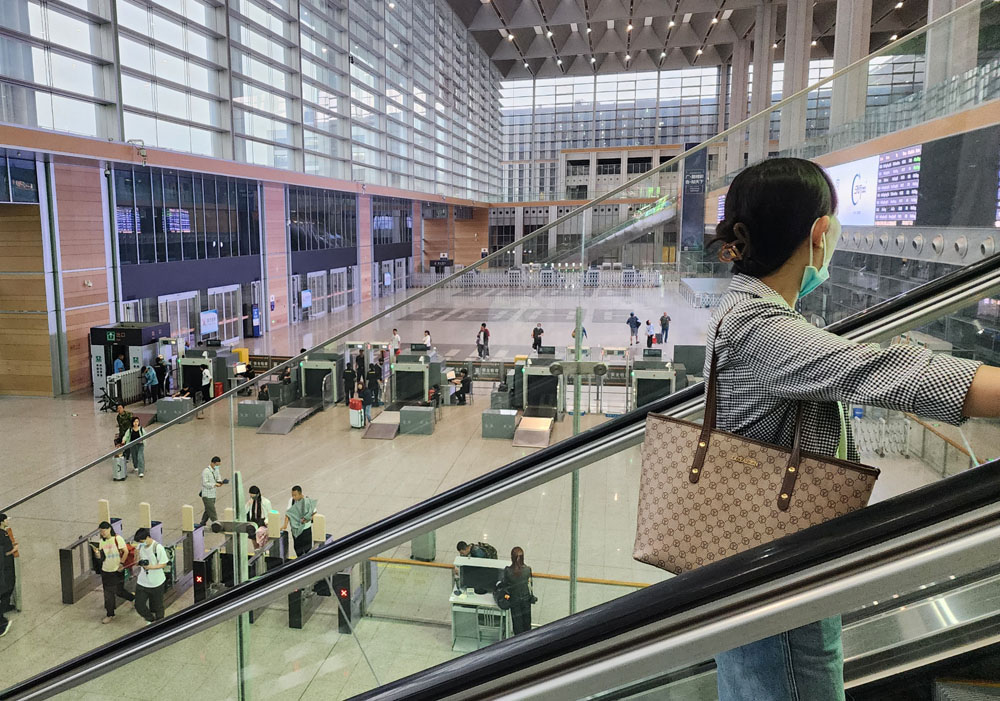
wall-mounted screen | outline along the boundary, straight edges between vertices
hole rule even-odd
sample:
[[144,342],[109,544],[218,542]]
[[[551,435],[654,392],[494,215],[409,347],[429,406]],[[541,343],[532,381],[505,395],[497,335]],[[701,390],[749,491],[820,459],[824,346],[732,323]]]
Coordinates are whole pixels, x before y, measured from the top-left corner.
[[717,222],[721,222],[725,217],[725,204],[726,196],[722,195],[718,197],[717,204]]
[[1000,127],[993,126],[947,137],[923,144],[920,171],[920,182],[915,223],[919,226],[994,227],[997,219],[997,175],[1000,164]]
[[917,145],[889,152],[880,155],[876,204],[876,225],[880,226],[911,225],[915,222],[920,178],[922,145]]
[[844,226],[873,226],[875,221],[876,198],[879,164],[879,156],[875,156],[835,166],[826,169],[834,184],[838,199],[837,217]]

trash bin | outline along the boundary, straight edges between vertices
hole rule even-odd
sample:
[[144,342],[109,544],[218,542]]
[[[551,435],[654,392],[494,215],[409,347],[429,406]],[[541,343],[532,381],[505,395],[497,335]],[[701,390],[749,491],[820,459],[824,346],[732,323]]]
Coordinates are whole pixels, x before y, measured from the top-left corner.
[[223,383],[217,380],[214,384],[214,390],[213,397],[218,397],[222,395],[224,391],[223,387]]

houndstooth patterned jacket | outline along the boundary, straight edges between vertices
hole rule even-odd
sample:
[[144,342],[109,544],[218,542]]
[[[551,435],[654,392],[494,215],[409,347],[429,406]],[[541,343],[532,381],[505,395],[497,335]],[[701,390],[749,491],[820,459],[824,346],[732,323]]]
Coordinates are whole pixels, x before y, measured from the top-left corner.
[[[834,457],[840,441],[839,403],[855,403],[904,411],[956,425],[963,421],[962,408],[973,377],[981,363],[939,354],[911,345],[892,345],[885,349],[876,344],[858,344],[816,327],[787,305],[779,294],[755,277],[736,274],[713,316],[708,332],[705,374],[707,379],[712,348],[718,353],[718,429],[785,447],[791,447],[797,401],[803,402],[803,450]],[[859,461],[849,419],[845,416],[847,431],[847,460]]]

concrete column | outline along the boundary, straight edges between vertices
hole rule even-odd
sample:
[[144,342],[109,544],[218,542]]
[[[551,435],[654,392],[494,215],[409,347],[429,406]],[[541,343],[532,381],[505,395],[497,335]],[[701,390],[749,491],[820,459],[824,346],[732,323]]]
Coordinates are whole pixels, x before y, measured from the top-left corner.
[[942,26],[928,29],[926,44],[926,72],[925,85],[929,87],[961,74],[975,67],[977,63],[979,27],[979,3],[971,0],[928,0],[928,24],[951,11],[968,4],[973,6],[967,8],[957,16],[945,21]]
[[[772,101],[773,65],[773,45],[775,36],[776,14],[775,6],[769,2],[756,6],[756,17],[753,44],[753,88],[751,102],[751,114],[756,115],[770,107]],[[750,129],[749,146],[749,163],[756,163],[766,158],[769,150],[769,118],[760,118],[754,122]]]
[[[735,43],[731,63],[730,117],[729,122],[731,127],[745,120],[747,116],[747,98],[748,76],[750,57],[750,43],[748,39],[740,39]],[[742,168],[744,160],[745,136],[744,132],[738,131],[729,136],[727,142],[727,150],[726,173],[734,173]]]
[[[557,231],[558,227],[553,227],[547,231],[548,237],[549,255],[552,255],[556,251],[557,241]],[[548,217],[547,222],[550,223],[554,221],[558,218],[558,209],[556,205],[550,205],[548,208]]]
[[[834,72],[838,71],[863,58],[869,54],[872,7],[872,0],[837,0],[836,29],[834,45]],[[831,99],[830,122],[832,128],[857,120],[864,115],[867,94],[868,70],[862,69],[853,71],[834,80]]]
[[415,200],[412,204],[412,241],[411,254],[413,261],[413,272],[423,272],[425,269],[425,263],[423,255],[423,233],[422,202]]
[[[726,98],[728,94],[728,72],[724,65],[719,67],[719,88],[717,100],[718,102],[716,133],[720,133],[726,129]],[[659,164],[654,162],[654,167]]]
[[597,183],[596,165],[597,165],[597,152],[591,152],[589,156],[588,185],[588,199],[596,197]]
[[[525,207],[519,206],[514,206],[514,213],[515,241],[520,241],[524,235],[524,219]],[[515,265],[520,267],[523,263],[523,244],[515,249]]]
[[[813,28],[813,0],[788,0],[786,15],[784,50],[784,69],[782,91],[783,100],[807,87]],[[779,150],[783,151],[804,141],[806,133],[806,100],[801,99],[782,108],[780,116]]]

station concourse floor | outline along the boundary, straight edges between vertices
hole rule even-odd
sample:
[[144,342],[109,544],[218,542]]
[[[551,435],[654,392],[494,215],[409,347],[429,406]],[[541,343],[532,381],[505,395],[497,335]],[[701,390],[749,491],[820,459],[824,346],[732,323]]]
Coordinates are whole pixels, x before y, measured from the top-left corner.
[[[346,408],[341,405],[316,415],[285,436],[259,435],[252,428],[237,428],[232,454],[228,406],[209,410],[205,420],[176,425],[146,447],[146,478],[112,482],[109,465],[99,465],[9,513],[20,547],[25,611],[11,615],[12,629],[0,642],[0,688],[139,628],[143,621],[125,604],[111,625],[100,625],[103,611],[99,586],[71,607],[60,603],[57,549],[96,527],[97,499],[109,498],[113,514],[125,519],[127,536],[134,531],[139,502],[150,502],[153,518],[164,521],[167,538],[179,536],[180,506],[191,503],[200,516],[199,475],[211,456],[220,454],[227,477],[235,467],[283,512],[291,484],[302,484],[307,495],[316,499],[332,536],[345,534],[531,452],[505,441],[480,439],[480,411],[488,406],[490,385],[477,382],[471,407],[444,407],[433,436],[400,436],[394,441],[362,440],[360,431],[350,430]],[[390,561],[379,565],[379,590],[370,617],[359,622],[355,637],[336,633],[336,605],[327,599],[303,630],[288,630],[284,602],[277,602],[251,629],[252,682],[256,696],[281,699],[342,698],[452,658],[448,596],[452,585],[450,570]],[[568,346],[578,297],[574,292],[465,290],[438,290],[377,324],[374,333],[359,334],[358,340],[386,340],[395,325],[406,342],[419,341],[424,328],[430,329],[440,354],[453,360],[475,356],[475,334],[484,319],[493,333],[492,359],[507,359],[530,350],[530,328],[540,319],[549,345]],[[0,503],[6,504],[104,453],[115,431],[114,416],[98,412],[89,391],[54,399],[0,397],[0,422],[6,427],[4,480],[0,488]],[[640,461],[635,447],[582,470],[579,576],[625,583],[653,583],[666,575],[631,559]],[[489,541],[505,556],[514,545],[521,546],[534,573],[569,574],[570,479],[568,475],[437,530],[437,563],[451,563],[457,539]],[[178,697],[187,693],[234,699],[235,624],[229,622],[163,650],[120,671],[61,696],[68,699]],[[702,344],[709,309],[693,309],[669,289],[591,290],[582,301],[590,345],[627,346],[626,316],[633,308],[644,322],[666,310],[672,318],[669,343]],[[253,342],[253,351],[287,355],[319,342],[373,313],[372,304],[284,328]],[[938,477],[919,461],[885,458],[875,499],[933,482]],[[535,579],[534,623],[556,620],[568,612],[568,584],[556,579]],[[580,584],[579,609],[634,591],[627,585]],[[553,442],[571,434],[569,417],[555,426]],[[408,543],[382,555],[402,560],[411,557]],[[583,429],[607,419],[602,413],[582,416]],[[219,511],[233,505],[233,494],[220,490]],[[191,605],[190,591],[172,609]]]

